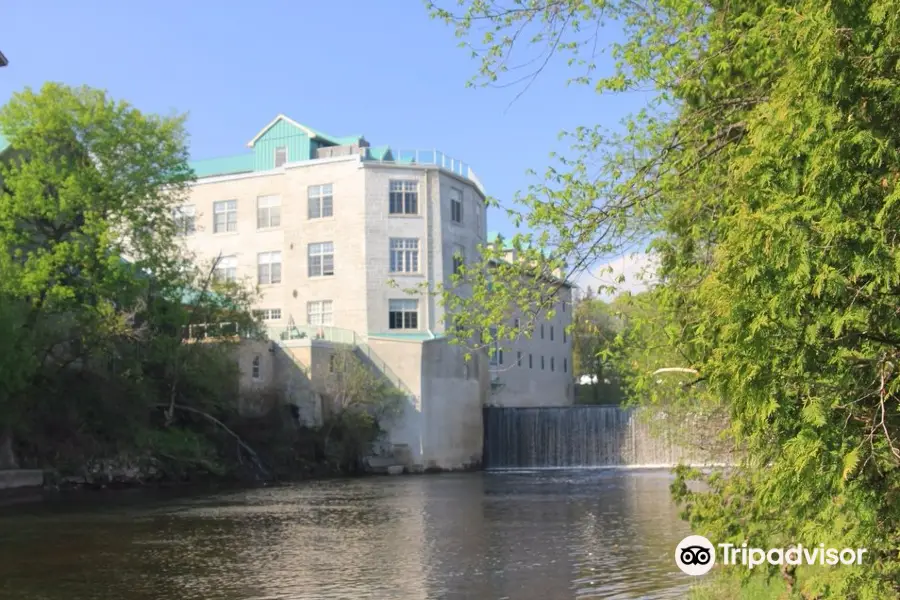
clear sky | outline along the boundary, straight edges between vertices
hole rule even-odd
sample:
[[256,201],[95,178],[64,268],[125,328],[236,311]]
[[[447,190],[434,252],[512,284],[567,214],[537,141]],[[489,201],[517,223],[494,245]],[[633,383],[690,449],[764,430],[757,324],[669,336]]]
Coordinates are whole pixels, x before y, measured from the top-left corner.
[[[582,125],[615,125],[641,99],[631,96],[602,97],[587,88],[564,86],[569,72],[562,60],[552,62],[530,89],[514,103],[518,88],[472,89],[464,85],[478,67],[447,25],[430,19],[421,0],[239,1],[184,0],[176,1],[52,0],[48,2],[5,2],[0,13],[0,49],[10,62],[0,73],[0,103],[25,86],[36,87],[49,80],[102,88],[146,111],[187,113],[194,159],[241,153],[249,140],[279,112],[332,135],[363,134],[372,145],[387,144],[399,149],[436,148],[471,165],[491,195],[506,203],[529,184],[526,168],[541,172],[549,163],[548,152],[564,149],[558,140],[559,131]],[[500,210],[490,210],[488,227],[510,236],[514,230]]]

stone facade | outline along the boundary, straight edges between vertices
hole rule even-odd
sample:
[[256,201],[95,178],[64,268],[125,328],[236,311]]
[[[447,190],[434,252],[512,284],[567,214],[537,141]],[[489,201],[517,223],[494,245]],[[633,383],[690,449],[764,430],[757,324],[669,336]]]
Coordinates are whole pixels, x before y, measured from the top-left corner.
[[[249,143],[255,154],[197,162],[198,178],[179,214],[192,216],[183,239],[186,252],[208,264],[220,256],[221,274],[259,286],[261,297],[256,304],[276,340],[270,347],[246,345],[239,350],[243,389],[276,389],[296,405],[307,422],[320,422],[324,411],[316,384],[321,362],[336,350],[332,343],[350,344],[362,355],[369,354],[409,396],[406,414],[390,426],[390,442],[409,452],[411,469],[466,467],[481,461],[481,407],[490,401],[490,373],[485,355],[466,363],[462,351],[440,338],[446,327],[443,309],[434,291],[451,280],[456,253],[471,261],[487,238],[485,196],[470,168],[433,150],[404,159],[385,148],[371,148],[361,137],[331,138],[280,115]],[[539,348],[550,340],[534,338],[527,351],[556,360],[555,369],[523,371],[499,388],[504,405],[519,402],[557,404],[572,391],[563,375],[563,362],[571,372],[571,348],[555,340],[552,350]],[[336,328],[349,333],[350,339],[308,339],[283,341],[276,335],[290,326]],[[415,195],[414,207],[398,211],[398,187]],[[555,336],[562,336],[564,315],[554,319]],[[327,193],[329,211],[320,199]],[[319,268],[323,261],[334,268]]]

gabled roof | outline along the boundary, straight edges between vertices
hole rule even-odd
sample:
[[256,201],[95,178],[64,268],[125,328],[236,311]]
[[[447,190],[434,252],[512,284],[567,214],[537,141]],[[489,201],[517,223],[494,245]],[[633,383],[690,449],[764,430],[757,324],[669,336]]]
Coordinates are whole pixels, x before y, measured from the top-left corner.
[[352,136],[336,137],[328,135],[295,121],[283,114],[279,114],[258,133],[247,145],[252,148],[259,139],[270,129],[280,121],[284,121],[306,133],[310,139],[320,139],[335,145],[342,145],[351,144],[357,142],[363,136]]

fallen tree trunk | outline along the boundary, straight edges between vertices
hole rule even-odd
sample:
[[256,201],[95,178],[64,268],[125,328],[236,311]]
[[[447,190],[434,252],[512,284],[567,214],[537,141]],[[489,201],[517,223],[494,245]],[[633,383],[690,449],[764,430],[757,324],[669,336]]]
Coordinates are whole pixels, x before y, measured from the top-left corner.
[[167,411],[173,410],[179,410],[199,415],[210,421],[235,439],[240,449],[244,450],[260,473],[267,478],[271,476],[269,472],[262,463],[257,453],[248,445],[244,442],[240,436],[215,417],[204,411],[187,406],[173,403],[159,404],[157,406]]

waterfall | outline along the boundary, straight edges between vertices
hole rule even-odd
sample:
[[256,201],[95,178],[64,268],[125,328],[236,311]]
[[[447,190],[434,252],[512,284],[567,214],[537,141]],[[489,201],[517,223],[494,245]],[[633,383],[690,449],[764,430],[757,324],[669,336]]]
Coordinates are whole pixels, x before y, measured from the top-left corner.
[[[681,463],[698,465],[711,463],[707,460],[701,460],[698,452],[685,442],[685,437],[678,438],[683,447],[676,445],[664,427],[653,426],[655,420],[639,414],[637,409],[612,406],[583,405],[579,406],[527,408],[484,407],[484,442],[483,465],[487,469],[567,468],[628,466],[633,467],[669,467]],[[656,414],[655,421],[657,425],[665,421],[665,414]],[[699,431],[691,431],[690,437],[696,439],[703,434]]]

